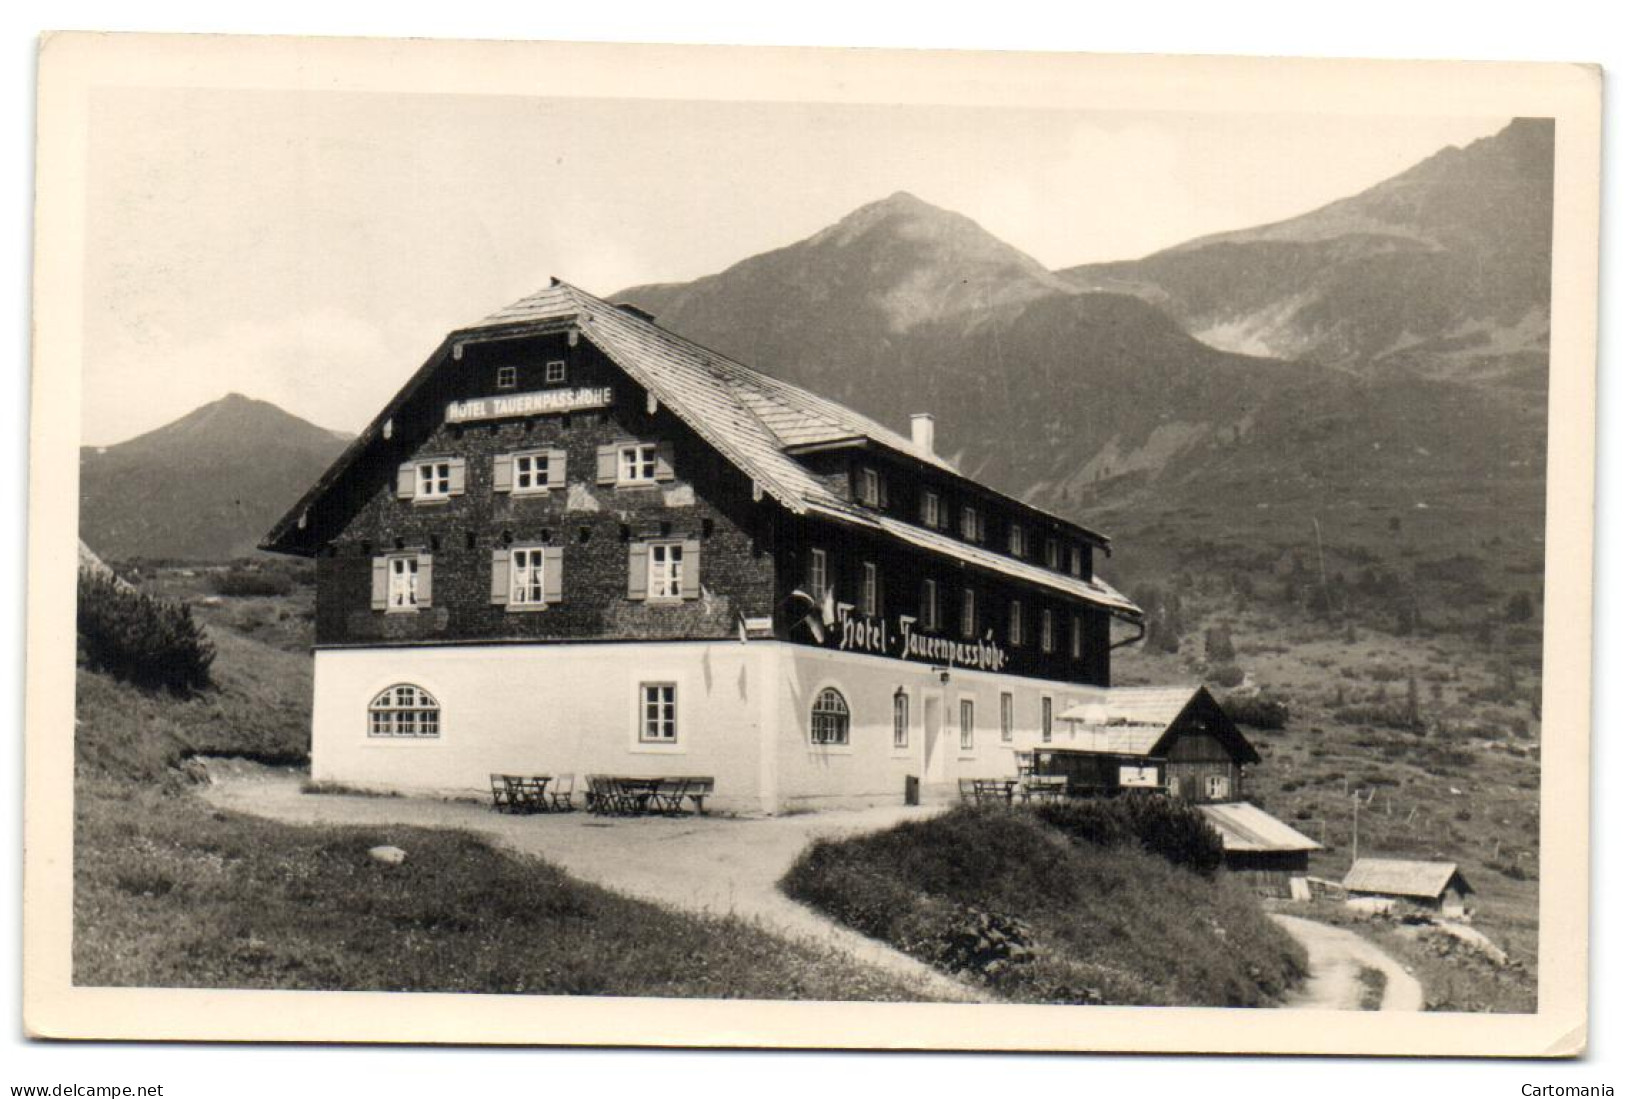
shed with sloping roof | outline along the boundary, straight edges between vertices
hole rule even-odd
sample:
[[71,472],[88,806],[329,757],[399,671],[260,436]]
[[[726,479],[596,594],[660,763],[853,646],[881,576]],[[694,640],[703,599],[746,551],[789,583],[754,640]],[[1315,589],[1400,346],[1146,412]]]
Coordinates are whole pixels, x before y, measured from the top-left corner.
[[1437,912],[1444,916],[1458,917],[1466,915],[1466,897],[1474,892],[1455,862],[1372,858],[1361,858],[1354,862],[1343,881],[1352,904],[1362,898],[1374,899],[1387,905],[1402,904]]
[[1245,801],[1223,804],[1205,804],[1198,807],[1220,836],[1224,850],[1224,864],[1227,870],[1246,881],[1257,893],[1283,898],[1292,896],[1291,879],[1307,876],[1309,854],[1323,846],[1256,806]]

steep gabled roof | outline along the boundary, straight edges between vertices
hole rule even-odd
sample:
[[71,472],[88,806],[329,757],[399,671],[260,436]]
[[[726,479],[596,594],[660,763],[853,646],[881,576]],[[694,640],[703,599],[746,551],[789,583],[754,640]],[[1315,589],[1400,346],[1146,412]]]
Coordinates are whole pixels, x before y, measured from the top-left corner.
[[1262,761],[1255,748],[1239,731],[1203,684],[1181,686],[1107,687],[1084,688],[1080,691],[1081,701],[1059,714],[1061,720],[1076,723],[1079,731],[1091,737],[1088,746],[1055,749],[1088,753],[1148,757],[1161,756],[1165,743],[1183,717],[1193,709],[1202,709],[1215,716],[1217,724],[1209,729],[1232,748],[1242,763],[1257,763]]
[[1399,896],[1435,898],[1440,896],[1454,879],[1459,879],[1462,892],[1473,892],[1460,872],[1456,863],[1378,858],[1357,859],[1343,880],[1344,887],[1351,892],[1374,893]]
[[[555,278],[549,286],[449,335],[442,347],[266,538],[270,549],[289,533],[312,503],[362,455],[388,419],[431,377],[448,352],[459,345],[549,331],[575,330],[746,475],[767,495],[795,514],[809,514],[876,530],[990,571],[1087,600],[1125,617],[1140,618],[1140,609],[1107,584],[1042,569],[855,506],[836,494],[788,451],[795,448],[860,440],[928,465],[951,477],[961,477],[950,464],[906,437],[853,410],[745,366],[656,325],[639,313],[620,308]],[[1109,540],[1070,521],[1049,516],[1103,547]],[[1047,513],[1007,497],[1012,505],[1027,512]],[[978,485],[979,492],[1000,495]]]

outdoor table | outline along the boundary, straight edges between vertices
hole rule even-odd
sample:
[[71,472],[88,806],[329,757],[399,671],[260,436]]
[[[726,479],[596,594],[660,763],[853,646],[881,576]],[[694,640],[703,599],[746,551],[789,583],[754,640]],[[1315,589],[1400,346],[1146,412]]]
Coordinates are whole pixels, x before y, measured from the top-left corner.
[[1018,779],[1003,779],[987,780],[975,780],[975,796],[979,802],[984,798],[998,798],[1009,804],[1013,802],[1015,791],[1018,785]]
[[545,792],[547,785],[551,780],[552,775],[507,775],[503,776],[507,789],[507,801],[514,811],[524,812],[545,811],[547,807]]

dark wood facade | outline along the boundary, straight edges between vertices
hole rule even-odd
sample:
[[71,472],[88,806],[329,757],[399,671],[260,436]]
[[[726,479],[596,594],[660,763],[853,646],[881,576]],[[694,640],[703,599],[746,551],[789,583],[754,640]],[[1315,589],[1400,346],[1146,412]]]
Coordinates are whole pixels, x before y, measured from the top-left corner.
[[[762,493],[695,426],[672,413],[593,344],[560,327],[512,339],[444,346],[367,441],[365,453],[329,477],[271,548],[318,558],[317,646],[410,644],[707,639],[734,637],[749,619],[770,620],[773,637],[803,644],[842,648],[842,630],[831,628],[820,642],[805,625],[807,606],[793,595],[807,586],[813,550],[823,551],[825,574],[846,619],[869,621],[871,638],[887,632],[895,646],[903,617],[917,637],[999,649],[999,672],[1105,686],[1109,681],[1110,613],[1095,603],[838,519],[796,514]],[[936,533],[1068,577],[1089,578],[1099,538],[908,455],[858,440],[796,457],[844,500],[912,525],[923,522],[926,492],[938,494]],[[553,390],[608,388],[613,398],[603,407],[454,422],[446,414],[451,402]],[[545,547],[558,589],[544,604],[520,609],[493,598],[493,571],[514,547]],[[679,600],[639,599],[632,590],[639,547],[668,540],[685,546],[688,587]],[[631,486],[604,483],[599,470],[605,448],[632,442],[660,447],[663,475],[654,483]],[[379,606],[379,562],[401,554],[417,559],[426,598],[405,614]],[[544,491],[521,493],[499,487],[501,464],[516,454],[549,454],[555,481]],[[456,465],[456,491],[430,502],[402,493],[401,468],[443,460]],[[942,619],[934,628],[921,616],[926,578],[935,581]],[[963,621],[967,588],[975,604],[970,630]],[[1012,601],[1021,603],[1019,634],[1012,632]],[[865,591],[875,591],[874,615],[865,614]],[[1045,612],[1051,618],[1050,644],[1042,638]]]

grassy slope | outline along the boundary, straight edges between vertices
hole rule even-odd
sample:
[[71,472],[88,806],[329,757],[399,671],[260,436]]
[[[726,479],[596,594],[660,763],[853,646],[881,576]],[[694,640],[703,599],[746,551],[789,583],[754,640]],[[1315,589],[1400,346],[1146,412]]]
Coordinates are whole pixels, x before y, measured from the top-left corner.
[[[812,948],[787,942],[738,919],[680,914],[576,881],[548,864],[511,857],[464,833],[403,828],[298,828],[211,810],[188,794],[128,782],[82,781],[77,806],[78,851],[75,869],[75,981],[91,985],[714,997],[902,1000],[918,997],[897,981]],[[391,867],[369,858],[368,848],[388,842],[409,851],[406,863]]]
[[[1274,814],[1328,846],[1311,857],[1311,873],[1340,881],[1353,858],[1355,794],[1360,796],[1359,854],[1456,861],[1476,890],[1474,924],[1524,967],[1481,982],[1470,962],[1434,957],[1417,969],[1431,1001],[1509,1011],[1533,1002],[1537,966],[1539,857],[1540,724],[1527,699],[1538,696],[1539,677],[1500,636],[1491,645],[1464,633],[1426,629],[1406,637],[1364,626],[1342,630],[1308,615],[1225,593],[1199,590],[1184,605],[1190,627],[1179,654],[1157,654],[1138,648],[1120,652],[1113,676],[1123,683],[1189,681],[1203,674],[1202,639],[1206,626],[1223,623],[1231,629],[1239,667],[1259,685],[1290,700],[1291,718],[1283,731],[1247,731],[1264,758],[1249,774],[1249,792]],[[1402,707],[1412,673],[1417,676],[1422,732],[1403,730],[1362,719],[1362,712]],[[1372,924],[1356,924],[1355,930],[1381,938]],[[1518,686],[1508,691],[1509,669]]]
[[854,839],[818,842],[799,859],[782,884],[790,895],[922,959],[942,965],[941,945],[986,912],[1029,926],[1034,961],[963,971],[1010,999],[1038,1002],[1257,1006],[1274,1002],[1305,970],[1305,958],[1295,943],[1263,915],[1257,902],[1226,879],[1210,880],[1139,851],[1110,850],[1071,841],[1024,812],[959,809],[943,816]]
[[[146,693],[98,673],[78,672],[74,980],[87,985],[391,990],[833,999],[918,999],[909,987],[842,957],[785,941],[741,920],[681,914],[581,883],[544,862],[515,858],[467,834],[396,828],[298,828],[210,809],[188,792],[177,767],[191,754],[242,755],[270,762],[302,762],[309,737],[310,659],[291,642],[308,592],[286,597],[242,599],[197,608],[217,646],[216,689],[194,700]],[[407,863],[389,868],[367,857],[367,848],[386,842],[409,850]]]

